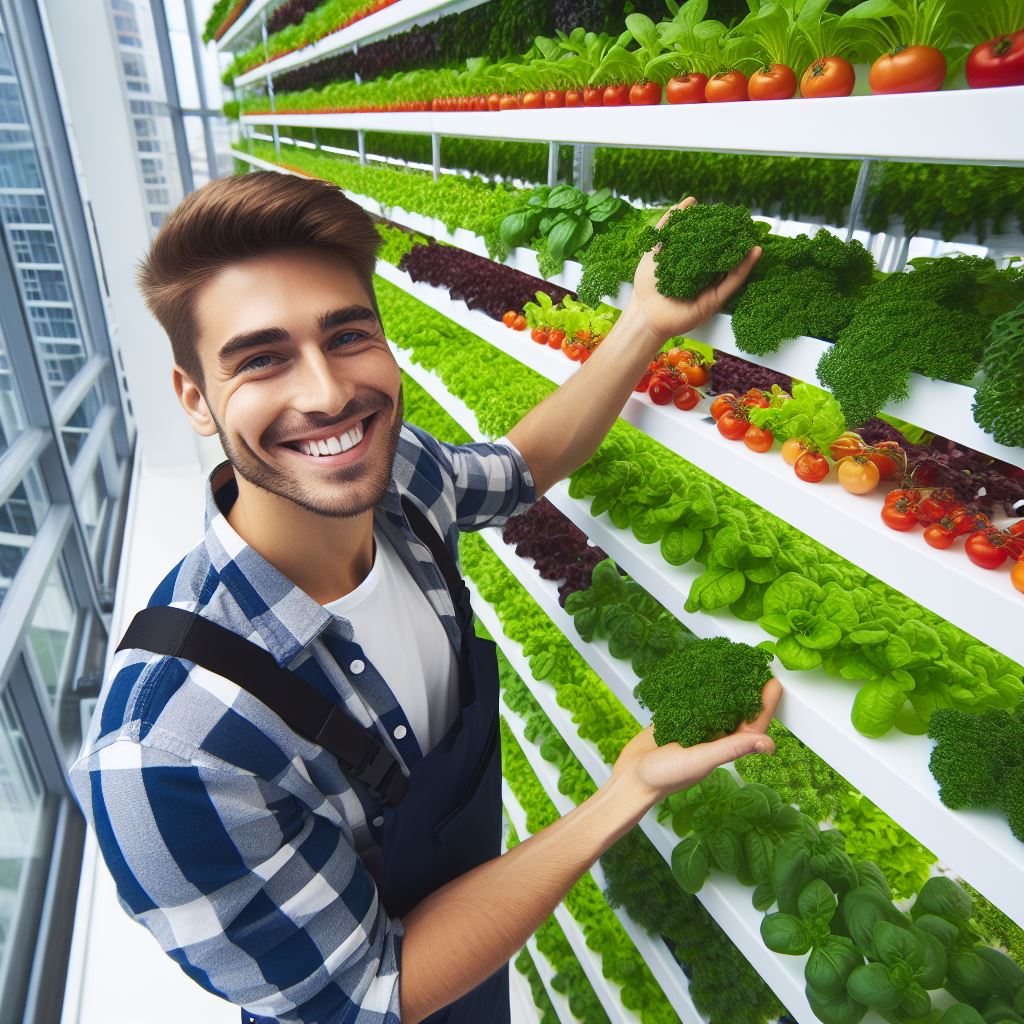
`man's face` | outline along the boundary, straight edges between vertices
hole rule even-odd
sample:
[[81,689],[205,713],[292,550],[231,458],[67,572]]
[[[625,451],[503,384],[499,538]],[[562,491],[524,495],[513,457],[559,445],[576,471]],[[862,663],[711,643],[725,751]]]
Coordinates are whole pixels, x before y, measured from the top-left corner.
[[[400,371],[388,347],[368,294],[355,271],[331,255],[314,251],[291,251],[254,258],[224,269],[200,291],[195,304],[199,329],[198,354],[205,378],[201,396],[178,370],[175,381],[187,410],[201,432],[217,432],[235,471],[248,482],[322,516],[343,517],[358,515],[377,504],[387,489],[402,418]],[[211,422],[200,422],[207,411]]]

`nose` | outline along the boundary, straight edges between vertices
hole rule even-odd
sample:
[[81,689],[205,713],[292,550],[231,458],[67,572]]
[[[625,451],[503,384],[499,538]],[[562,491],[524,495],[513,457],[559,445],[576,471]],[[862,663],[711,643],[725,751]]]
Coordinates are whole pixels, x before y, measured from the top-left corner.
[[295,385],[291,405],[297,411],[309,414],[320,413],[326,416],[334,416],[341,412],[354,396],[356,388],[343,372],[337,359],[333,360],[318,346],[312,346],[301,352],[294,379]]

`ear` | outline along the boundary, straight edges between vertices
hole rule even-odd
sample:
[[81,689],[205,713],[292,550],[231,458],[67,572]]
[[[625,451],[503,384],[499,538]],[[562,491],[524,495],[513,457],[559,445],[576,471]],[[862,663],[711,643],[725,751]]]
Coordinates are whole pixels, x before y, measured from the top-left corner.
[[217,425],[207,405],[206,400],[199,386],[187,372],[177,365],[173,369],[173,386],[179,400],[195,432],[201,436],[211,436],[217,433]]

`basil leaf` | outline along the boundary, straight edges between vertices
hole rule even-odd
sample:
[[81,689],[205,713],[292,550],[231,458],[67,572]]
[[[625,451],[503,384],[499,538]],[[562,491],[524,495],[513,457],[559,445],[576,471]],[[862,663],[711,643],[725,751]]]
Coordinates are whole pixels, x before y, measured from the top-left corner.
[[780,912],[768,915],[762,919],[760,930],[762,939],[767,947],[774,952],[787,955],[802,955],[811,948],[810,934],[802,921],[792,915]]

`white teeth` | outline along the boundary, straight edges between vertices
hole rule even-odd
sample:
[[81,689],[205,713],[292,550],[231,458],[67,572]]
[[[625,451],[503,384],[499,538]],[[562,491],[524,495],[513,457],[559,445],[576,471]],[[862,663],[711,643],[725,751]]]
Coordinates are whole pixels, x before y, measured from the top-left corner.
[[363,424],[359,422],[352,429],[338,436],[316,441],[299,441],[299,448],[305,454],[312,456],[319,456],[339,454],[349,450],[359,444],[364,436]]

